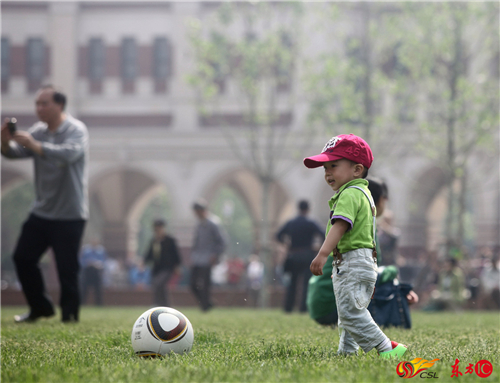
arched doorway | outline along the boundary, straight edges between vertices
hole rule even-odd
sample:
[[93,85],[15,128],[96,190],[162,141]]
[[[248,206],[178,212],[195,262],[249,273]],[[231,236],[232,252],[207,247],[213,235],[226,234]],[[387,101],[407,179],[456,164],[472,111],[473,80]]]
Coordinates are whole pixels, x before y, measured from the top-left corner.
[[415,180],[410,190],[407,208],[409,212],[408,219],[407,229],[409,237],[408,241],[411,245],[405,251],[405,255],[410,256],[416,256],[420,251],[433,250],[443,242],[443,223],[446,218],[446,203],[447,197],[446,192],[448,189],[445,172],[440,168],[435,166],[431,166],[424,169]]
[[[234,198],[240,198],[248,213],[251,220],[253,241],[253,249],[257,251],[258,245],[258,230],[262,215],[262,189],[261,184],[258,179],[253,173],[246,169],[236,169],[229,172],[225,172],[222,176],[218,177],[210,184],[206,190],[205,195],[211,207],[215,206],[220,203],[221,213],[223,216],[224,202],[220,200],[224,194],[228,196],[232,194],[234,204]],[[278,225],[294,206],[294,202],[290,200],[288,193],[285,190],[278,182],[274,182],[270,188],[269,199],[269,209],[268,213],[269,221],[269,234],[271,239],[277,229]],[[226,199],[230,201],[231,197]]]
[[139,257],[144,255],[149,242],[153,235],[153,231],[152,224],[155,219],[162,219],[167,221],[167,226],[170,226],[169,222],[173,215],[173,209],[171,201],[171,197],[165,185],[157,184],[150,188],[141,195],[130,209],[127,220],[131,232],[137,235],[129,235],[131,242],[128,244],[129,252],[135,254]]
[[161,183],[148,174],[140,170],[127,168],[118,168],[103,173],[91,180],[89,193],[90,205],[90,217],[87,230],[87,237],[94,236],[100,237],[101,241],[111,257],[125,261],[131,254],[135,254],[137,250],[137,238],[138,222],[144,209],[161,188]]

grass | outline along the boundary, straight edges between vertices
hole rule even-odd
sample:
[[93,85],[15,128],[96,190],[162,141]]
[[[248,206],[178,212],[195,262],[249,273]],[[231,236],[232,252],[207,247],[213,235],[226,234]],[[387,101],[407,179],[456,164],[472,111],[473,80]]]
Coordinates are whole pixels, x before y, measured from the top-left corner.
[[[196,309],[180,308],[190,319],[195,330],[195,342],[191,353],[184,356],[172,355],[162,359],[140,359],[133,354],[130,341],[132,325],[146,307],[109,308],[83,308],[80,324],[62,324],[56,317],[31,324],[15,324],[12,318],[14,314],[23,312],[24,308],[3,307],[1,314],[2,382],[207,382],[402,382],[396,372],[397,361],[380,360],[375,351],[348,358],[337,356],[338,331],[316,325],[308,316],[296,314],[288,315],[276,310],[220,309],[204,314]],[[410,361],[417,357],[429,360],[436,358],[441,359],[427,371],[436,372],[440,382],[451,382],[499,381],[500,360],[499,353],[499,312],[432,313],[413,312],[413,330],[385,329],[390,338],[407,344],[411,347],[404,360]],[[466,366],[487,358],[493,365],[493,374],[482,380],[475,374],[465,374]],[[451,379],[452,367],[455,359],[459,359],[462,376]],[[420,377],[415,375],[414,380],[420,381]]]

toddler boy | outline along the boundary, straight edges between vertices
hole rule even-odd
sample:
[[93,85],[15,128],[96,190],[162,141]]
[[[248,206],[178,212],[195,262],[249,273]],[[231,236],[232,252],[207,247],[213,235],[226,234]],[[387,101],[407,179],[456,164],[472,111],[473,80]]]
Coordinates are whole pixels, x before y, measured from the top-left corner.
[[374,291],[377,275],[377,264],[375,246],[375,221],[376,209],[365,179],[374,157],[369,146],[361,137],[350,134],[333,137],[325,146],[321,154],[303,159],[307,168],[325,167],[325,180],[335,193],[329,202],[331,212],[325,240],[317,255],[312,262],[310,268],[313,275],[320,275],[329,255],[333,252],[334,259],[333,276],[333,285],[339,319],[340,339],[338,353],[346,355],[355,354],[360,346],[366,353],[375,347],[382,358],[399,358],[407,351],[406,346],[390,340],[375,323],[367,309]]

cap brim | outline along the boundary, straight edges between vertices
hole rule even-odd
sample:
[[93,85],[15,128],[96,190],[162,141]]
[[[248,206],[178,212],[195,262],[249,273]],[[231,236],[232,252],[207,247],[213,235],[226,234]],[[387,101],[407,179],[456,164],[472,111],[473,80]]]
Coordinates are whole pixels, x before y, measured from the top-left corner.
[[336,155],[325,153],[321,153],[321,154],[314,156],[305,158],[303,161],[305,166],[309,168],[316,168],[321,166],[326,162],[342,159],[343,157]]

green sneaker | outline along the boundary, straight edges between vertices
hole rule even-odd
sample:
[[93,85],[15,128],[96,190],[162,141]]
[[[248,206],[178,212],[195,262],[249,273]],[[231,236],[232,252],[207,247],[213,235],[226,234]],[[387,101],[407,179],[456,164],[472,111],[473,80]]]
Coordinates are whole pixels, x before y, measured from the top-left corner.
[[405,345],[397,343],[398,342],[391,341],[392,349],[391,351],[381,352],[379,354],[380,358],[387,359],[399,359],[404,355],[407,350],[407,348]]

